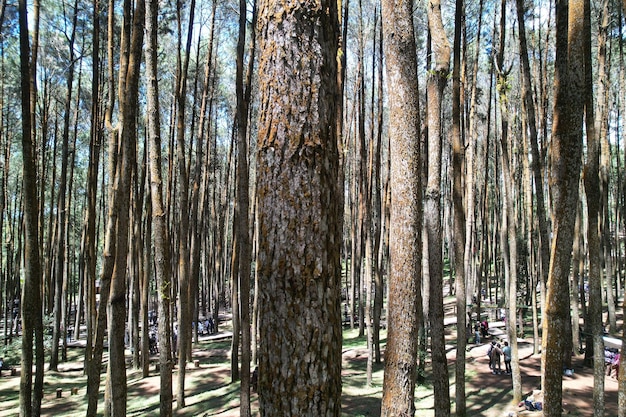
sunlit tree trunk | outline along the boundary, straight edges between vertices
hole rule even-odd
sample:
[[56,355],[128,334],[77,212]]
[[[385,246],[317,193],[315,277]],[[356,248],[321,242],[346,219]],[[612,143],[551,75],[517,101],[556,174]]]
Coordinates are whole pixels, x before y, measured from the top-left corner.
[[[593,79],[591,64],[591,13],[589,1],[584,0],[584,26],[583,31],[584,37],[585,71],[585,115],[587,139],[587,158],[584,169],[584,180],[587,205],[587,236],[589,267],[589,306],[587,318],[589,323],[587,331],[588,335],[587,345],[593,355],[594,375],[593,404],[594,416],[604,416],[605,401],[604,396],[605,365],[603,336],[604,332],[602,320],[603,309],[602,304],[602,254],[600,228],[600,222],[602,207],[602,194],[600,178],[600,138],[595,115],[595,102],[592,85]],[[600,69],[599,78],[598,102],[604,102],[604,90],[601,86],[605,70]],[[603,62],[605,57],[600,46],[599,51],[599,63]],[[606,42],[600,37],[599,46]],[[612,290],[607,286],[607,294]],[[607,285],[611,279],[607,277]]]
[[[258,33],[259,39],[259,87],[261,94],[258,139],[257,186],[259,233],[258,254],[260,334],[258,391],[261,416],[293,415],[302,416],[339,416],[341,412],[341,320],[340,303],[341,265],[340,261],[342,189],[338,185],[339,157],[337,135],[337,58],[339,31],[336,2],[324,0],[318,4],[289,0],[278,4],[264,0],[259,3]],[[294,67],[301,68],[296,72],[290,71]]]
[[441,210],[441,155],[442,133],[442,108],[443,94],[449,73],[450,57],[450,46],[445,34],[441,13],[441,6],[439,0],[430,0],[428,8],[428,16],[433,56],[435,64],[428,77],[427,84],[427,106],[428,144],[425,152],[427,156],[427,180],[424,204],[424,216],[426,235],[423,243],[427,246],[428,258],[428,268],[430,288],[429,295],[429,310],[435,413],[437,417],[450,416],[450,400],[448,372],[445,344],[443,297],[443,274]]
[[[125,417],[127,409],[127,389],[125,351],[127,272],[129,245],[129,216],[132,175],[132,170],[136,163],[137,112],[138,102],[139,76],[141,65],[145,11],[145,2],[139,0],[132,11],[129,3],[124,12],[124,24],[129,26],[127,32],[123,32],[122,41],[122,61],[126,61],[124,66],[120,65],[120,75],[124,81],[120,83],[119,95],[120,109],[120,130],[118,136],[118,142],[112,152],[118,152],[118,162],[115,176],[112,180],[111,185],[116,193],[117,212],[111,213],[115,218],[116,228],[116,241],[110,291],[108,299],[109,329],[108,337],[109,347],[109,360],[107,385],[111,388],[110,416],[115,417]],[[105,405],[105,415],[107,410]]]
[[[116,196],[109,186],[108,195],[108,205],[105,225],[102,269],[100,273],[100,301],[98,305],[92,339],[92,347],[85,352],[92,352],[86,357],[87,391],[88,403],[86,415],[90,417],[96,417],[98,402],[104,344],[104,335],[106,331],[107,319],[107,301],[110,291],[110,285],[113,268],[115,247],[116,243],[115,230]],[[107,168],[110,181],[114,178],[117,164],[117,156],[115,150],[117,142],[117,133],[118,127],[112,125],[113,111],[116,96],[115,69],[116,62],[114,58],[115,44],[114,28],[115,24],[114,1],[109,0],[108,7],[108,21],[107,58],[108,62],[107,73],[107,82],[109,90],[108,100],[105,111],[105,122],[108,132],[109,159]],[[105,388],[105,402],[109,399]]]
[[[621,354],[620,359],[618,379],[618,417],[626,417],[626,355]],[[622,178],[621,189],[622,202],[620,202],[621,206],[620,216],[622,220],[622,233],[626,235],[626,178]],[[621,72],[620,84],[622,88],[622,94],[624,91],[624,55],[621,42],[620,45],[620,54]],[[622,331],[622,346],[626,346],[626,331]],[[626,314],[626,299],[625,297],[622,306],[622,311]],[[626,0],[623,0],[622,13],[626,13]],[[626,141],[622,137],[622,141],[624,148],[624,155],[626,155]],[[622,108],[624,107],[624,103],[622,100]],[[622,110],[622,115],[624,114]]]
[[177,322],[178,326],[177,347],[176,351],[178,355],[178,371],[176,400],[178,410],[186,407],[185,396],[185,387],[186,365],[190,359],[191,345],[191,333],[192,309],[189,260],[190,256],[189,243],[189,177],[188,164],[186,160],[186,109],[188,72],[196,1],[191,0],[189,7],[188,30],[185,42],[183,46],[182,19],[182,12],[184,7],[181,1],[177,1],[178,48],[177,55],[177,68],[175,88],[176,108],[176,152],[178,197],[177,202],[178,211],[176,215],[178,223],[178,313]]
[[517,269],[517,234],[518,230],[514,191],[515,184],[512,170],[513,160],[512,150],[515,146],[509,128],[509,87],[508,70],[503,69],[506,38],[506,1],[502,0],[501,7],[500,42],[498,55],[496,59],[498,100],[501,112],[501,122],[502,128],[500,139],[501,161],[503,179],[502,188],[502,197],[503,206],[502,210],[501,237],[500,243],[504,266],[504,271],[506,279],[506,293],[505,298],[508,302],[508,308],[506,324],[507,334],[511,350],[511,361],[513,389],[513,403],[521,401],[522,391],[517,340],[517,286],[518,282]]
[[373,233],[374,245],[372,256],[376,257],[374,277],[373,328],[372,340],[374,352],[374,360],[377,364],[381,363],[381,353],[380,334],[383,299],[383,277],[385,269],[383,256],[385,245],[384,233],[387,229],[385,227],[384,205],[381,176],[382,164],[383,130],[383,50],[382,19],[380,19],[380,24],[376,30],[379,34],[377,60],[378,82],[377,93],[378,91],[378,98],[376,102],[377,108],[376,148],[374,152],[374,177],[372,186],[373,190],[372,198],[374,214],[374,226],[372,232]]
[[59,341],[65,338],[66,331],[65,324],[62,319],[64,307],[65,309],[63,286],[65,279],[66,263],[70,261],[66,257],[67,237],[66,218],[69,214],[67,201],[68,185],[68,172],[70,159],[69,152],[71,105],[73,95],[76,61],[74,57],[77,19],[78,15],[77,1],[75,1],[73,9],[74,13],[72,17],[67,16],[68,20],[72,21],[70,34],[66,34],[68,39],[69,63],[66,82],[67,88],[64,109],[61,156],[61,174],[59,179],[58,196],[56,211],[57,218],[55,225],[56,229],[55,258],[53,274],[54,292],[54,321],[50,365],[50,369],[57,370],[59,361]]
[[544,417],[560,417],[562,413],[562,378],[564,358],[563,344],[566,336],[566,327],[571,326],[569,319],[569,277],[579,183],[582,146],[582,132],[585,83],[584,78],[583,25],[584,5],[582,0],[556,0],[556,33],[555,90],[554,119],[550,149],[551,166],[550,179],[553,212],[553,236],[550,267],[543,325],[543,335],[542,350],[544,358]]
[[158,0],[148,0],[147,4],[146,25],[146,47],[147,103],[147,112],[150,182],[151,218],[154,242],[154,268],[157,284],[159,357],[160,383],[159,389],[160,399],[160,417],[172,417],[172,402],[173,398],[172,379],[173,361],[171,355],[170,320],[171,256],[169,234],[163,198],[162,157],[161,152],[161,129],[157,57],[159,4]]
[[384,47],[388,88],[395,93],[389,96],[390,123],[389,127],[391,164],[390,171],[391,198],[390,239],[390,262],[388,308],[388,337],[386,349],[381,416],[411,416],[415,414],[414,395],[417,372],[419,317],[422,313],[419,303],[422,275],[422,235],[422,196],[420,138],[419,96],[416,79],[417,64],[412,1],[400,2],[393,0],[384,0],[382,6]]

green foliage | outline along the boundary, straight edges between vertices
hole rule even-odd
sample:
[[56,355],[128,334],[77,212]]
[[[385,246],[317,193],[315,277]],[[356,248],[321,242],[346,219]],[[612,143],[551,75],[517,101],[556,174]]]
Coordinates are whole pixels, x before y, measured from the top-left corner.
[[15,336],[11,341],[11,342],[5,345],[0,348],[0,355],[4,360],[5,366],[14,366],[20,363],[21,353],[21,338]]
[[[19,366],[21,359],[22,337],[13,337],[10,342],[0,348],[0,355],[8,366]],[[43,316],[44,340],[44,351],[46,356],[51,352],[52,344],[52,334],[53,318],[51,314],[50,316]]]

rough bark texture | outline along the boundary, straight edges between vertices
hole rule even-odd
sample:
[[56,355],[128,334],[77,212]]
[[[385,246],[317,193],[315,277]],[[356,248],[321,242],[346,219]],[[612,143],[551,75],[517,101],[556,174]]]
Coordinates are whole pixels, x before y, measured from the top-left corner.
[[594,376],[593,402],[594,416],[604,415],[604,384],[605,374],[602,311],[602,277],[601,244],[599,232],[599,219],[601,207],[601,194],[599,172],[599,165],[600,147],[595,123],[594,96],[592,89],[593,77],[591,67],[591,26],[590,11],[586,1],[584,27],[584,49],[586,66],[585,67],[585,82],[588,88],[585,92],[585,114],[587,145],[587,158],[585,162],[583,179],[587,205],[587,245],[589,269],[589,304],[585,330],[588,334],[586,356],[588,360],[590,354],[593,358]]
[[[22,153],[23,161],[22,170],[24,189],[24,224],[25,230],[24,253],[24,279],[21,304],[22,310],[22,339],[19,408],[20,417],[28,417],[39,414],[41,402],[41,395],[33,392],[33,342],[36,337],[38,345],[41,340],[42,319],[40,287],[42,278],[39,247],[38,206],[36,170],[32,169],[35,165],[35,155],[31,131],[30,88],[30,51],[26,0],[20,0],[19,6],[20,58],[21,88],[22,140]],[[43,357],[40,361],[38,356],[36,374],[43,373]],[[37,356],[42,353],[37,345]]]
[[511,350],[511,360],[513,391],[513,402],[518,403],[521,399],[522,391],[517,342],[517,269],[518,265],[517,252],[517,232],[518,228],[514,194],[515,182],[512,167],[514,161],[512,152],[515,148],[514,137],[510,135],[509,121],[510,117],[508,95],[509,82],[507,73],[502,71],[505,53],[506,1],[503,0],[501,10],[501,27],[499,51],[497,58],[497,87],[498,97],[501,113],[501,123],[502,129],[500,139],[500,145],[502,165],[502,174],[503,178],[501,189],[503,203],[501,236],[502,242],[501,246],[506,286],[505,290],[508,307],[506,328]]
[[338,187],[339,160],[336,131],[338,21],[336,3],[288,0],[280,3],[267,0],[260,2],[258,20],[259,52],[259,85],[262,92],[258,140],[258,215],[259,227],[258,260],[260,332],[258,389],[261,415],[336,416],[341,415],[341,331],[340,298],[341,191]]
[[[543,289],[548,275],[550,255],[549,228],[546,213],[544,191],[543,162],[538,145],[538,131],[536,119],[536,108],[532,92],[530,63],[529,61],[525,27],[524,0],[516,0],[516,5],[519,37],[520,59],[522,70],[522,105],[527,120],[528,140],[532,156],[532,169],[534,184],[534,192],[536,203],[536,216],[539,230],[539,265],[538,269],[541,286]],[[535,290],[537,285],[533,285],[532,296],[536,297]]]
[[427,117],[428,133],[427,164],[428,168],[424,210],[429,281],[429,312],[432,360],[435,415],[439,417],[450,416],[450,399],[448,369],[445,345],[443,294],[443,281],[441,207],[441,149],[442,137],[441,118],[442,98],[448,77],[450,61],[450,46],[445,35],[441,14],[440,1],[430,1],[428,11],[433,53],[436,63],[427,80]]
[[[104,344],[104,335],[106,331],[107,319],[107,302],[99,302],[97,309],[96,323],[92,340],[91,356],[86,359],[87,385],[87,391],[88,403],[86,415],[90,417],[95,417],[97,413],[98,402]],[[117,156],[115,151],[117,140],[116,128],[111,125],[116,98],[115,67],[114,53],[115,45],[114,29],[115,25],[114,0],[108,0],[108,24],[107,53],[108,57],[107,80],[108,86],[111,92],[108,96],[105,113],[105,123],[108,129],[108,145],[109,149],[108,168],[109,178],[114,179],[117,162]],[[116,195],[109,186],[108,195],[108,206],[105,230],[103,257],[100,278],[101,283],[100,290],[100,300],[108,300],[113,269],[116,242],[115,233],[117,210]]]
[[157,282],[158,306],[158,327],[160,378],[160,417],[166,417],[172,416],[172,402],[173,398],[172,381],[172,368],[169,306],[171,286],[170,276],[171,272],[170,247],[163,198],[162,161],[161,152],[160,119],[157,67],[157,40],[158,0],[147,0],[146,29],[146,63],[148,102],[147,113],[149,144],[149,163],[150,175],[152,220],[154,241],[154,270]]
[[416,382],[419,320],[418,301],[421,283],[421,241],[422,213],[419,106],[416,69],[415,38],[412,16],[413,1],[384,0],[383,5],[383,39],[388,87],[395,92],[389,97],[390,123],[389,127],[391,168],[390,175],[391,195],[390,244],[390,265],[388,307],[388,338],[386,350],[381,416],[411,416],[415,414],[414,391]]
[[[126,80],[119,92],[121,129],[117,149],[119,160],[115,179],[112,185],[117,191],[117,208],[115,261],[111,278],[111,284],[108,302],[110,324],[109,331],[109,370],[107,383],[111,388],[111,417],[126,417],[127,385],[125,351],[127,271],[129,244],[129,214],[132,174],[132,167],[136,165],[136,150],[138,87],[142,53],[145,6],[144,0],[139,0],[131,14],[130,6],[125,11],[125,22],[132,26],[132,31],[126,32],[131,36],[127,41],[127,68],[119,74]],[[124,36],[121,45],[126,45]]]
[[[88,369],[92,357],[93,339],[95,332],[96,306],[96,243],[96,208],[99,164],[102,133],[99,124],[101,120],[101,108],[99,100],[94,100],[91,109],[89,160],[87,179],[87,205],[85,213],[85,225],[84,262],[86,295],[85,318],[87,330],[85,354],[85,368]],[[92,58],[92,70],[93,74],[92,87],[92,97],[100,97],[100,19],[99,15],[100,5],[99,0],[93,0],[93,24],[92,41],[93,45]],[[80,331],[80,326],[75,327]]]
[[[248,73],[244,80],[244,50],[246,35],[246,26],[247,4],[245,0],[240,0],[239,39],[238,37],[237,52],[236,91],[237,101],[237,169],[235,218],[239,257],[239,290],[241,318],[241,353],[240,416],[245,417],[251,416],[250,399],[250,368],[251,346],[250,311],[250,287],[252,252],[249,221],[249,213],[250,209],[248,155],[248,125],[250,94],[250,81],[252,69],[254,62],[254,50],[255,40],[254,31],[251,35],[251,51],[249,60]],[[253,16],[257,12],[253,10]]]
[[466,223],[463,186],[464,180],[463,166],[465,162],[465,146],[461,132],[461,115],[462,111],[461,102],[461,31],[463,24],[464,0],[456,0],[453,65],[452,124],[450,132],[450,138],[452,154],[452,194],[454,229],[454,263],[457,321],[457,344],[455,368],[455,389],[456,411],[457,417],[466,417],[465,372],[466,348],[468,337],[467,324],[466,275],[470,272],[465,270]]
[[553,205],[553,236],[546,302],[545,320],[543,321],[544,389],[544,417],[562,416],[562,380],[564,353],[563,345],[569,320],[569,276],[574,233],[576,207],[578,196],[582,143],[583,106],[584,78],[583,74],[584,60],[582,44],[583,1],[578,0],[574,1],[556,0],[557,29],[555,75],[555,97],[554,122],[550,147],[551,168],[550,175],[550,187]]
[[179,42],[177,66],[176,93],[177,112],[176,117],[176,156],[178,175],[178,212],[176,216],[179,230],[178,247],[178,340],[177,352],[178,356],[178,380],[176,396],[177,408],[181,409],[185,407],[185,379],[187,362],[191,360],[191,332],[192,312],[190,270],[190,251],[188,242],[189,232],[189,175],[186,157],[187,148],[185,135],[186,131],[186,112],[188,72],[195,8],[195,0],[191,0],[189,7],[188,30],[184,50],[182,43],[181,14],[183,5],[178,1],[177,16]]

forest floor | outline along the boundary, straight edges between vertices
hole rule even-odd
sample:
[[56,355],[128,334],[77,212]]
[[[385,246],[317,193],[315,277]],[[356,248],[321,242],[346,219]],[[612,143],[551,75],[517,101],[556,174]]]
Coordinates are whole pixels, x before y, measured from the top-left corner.
[[[185,382],[186,408],[174,410],[174,416],[204,416],[239,417],[239,383],[230,384],[230,343],[228,329],[223,325],[220,334],[202,337],[194,350],[193,359],[198,361],[198,368],[189,363]],[[503,323],[491,323],[492,334],[479,345],[468,345],[466,362],[466,381],[467,415],[473,417],[500,417],[512,415],[526,415],[517,404],[512,404],[512,378],[504,374],[493,375],[488,367],[487,346],[492,339],[502,337]],[[358,330],[344,329],[342,416],[380,416],[380,403],[382,394],[383,364],[374,364],[372,387],[367,387],[365,371],[367,360],[366,342],[364,337],[358,337]],[[59,372],[46,370],[42,416],[84,416],[86,409],[86,378],[83,374],[82,354],[83,349],[76,345],[68,350],[69,361],[59,366]],[[593,373],[591,368],[583,366],[582,357],[574,357],[573,362],[573,375],[563,377],[563,407],[567,416],[592,416]],[[139,370],[128,370],[128,416],[159,416],[159,375],[152,363],[149,378],[142,378]],[[540,355],[532,355],[532,343],[520,340],[519,353],[524,397],[540,387]],[[0,378],[0,416],[17,416],[19,409],[19,370],[15,377],[5,370]],[[427,383],[416,388],[416,417],[434,417],[432,386]],[[446,330],[447,351],[450,379],[450,399],[455,402],[454,365],[456,353],[453,343],[455,338],[454,325],[448,320]],[[617,416],[617,380],[605,377],[605,416]],[[252,415],[258,415],[258,396],[252,393]],[[177,385],[176,370],[173,376],[174,391]],[[61,397],[57,398],[57,390],[61,388]],[[105,374],[103,373],[101,392],[104,385]],[[431,377],[426,373],[426,382]],[[527,415],[542,415],[538,412]]]

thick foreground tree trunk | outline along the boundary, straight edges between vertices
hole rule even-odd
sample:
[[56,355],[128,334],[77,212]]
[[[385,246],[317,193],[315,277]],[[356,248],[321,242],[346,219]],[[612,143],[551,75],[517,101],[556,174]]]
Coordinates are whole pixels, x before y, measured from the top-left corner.
[[318,4],[289,0],[279,3],[263,0],[259,6],[258,24],[259,44],[259,88],[262,92],[258,140],[258,219],[259,223],[258,262],[260,332],[258,389],[261,416],[339,416],[341,412],[341,349],[342,342],[340,300],[341,266],[340,262],[342,190],[338,188],[339,157],[336,128],[338,23],[336,2],[323,0]]
[[585,88],[584,81],[584,57],[582,41],[583,1],[557,0],[556,5],[557,26],[556,43],[554,122],[550,147],[551,168],[550,177],[550,184],[553,206],[553,236],[546,302],[545,320],[543,320],[544,408],[544,417],[560,417],[562,413],[562,381],[566,328],[570,326],[569,281],[580,172],[582,145],[583,101]]

